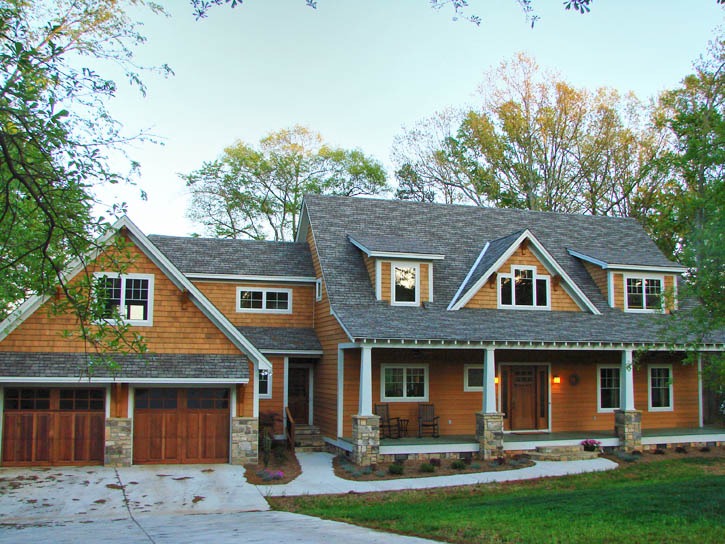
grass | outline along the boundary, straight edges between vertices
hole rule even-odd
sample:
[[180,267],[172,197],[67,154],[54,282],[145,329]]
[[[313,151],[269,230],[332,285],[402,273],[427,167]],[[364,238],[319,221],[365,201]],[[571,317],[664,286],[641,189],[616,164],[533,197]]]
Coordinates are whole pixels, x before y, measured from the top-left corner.
[[627,464],[614,471],[504,484],[492,484],[441,489],[352,495],[310,496],[270,499],[274,508],[357,524],[386,531],[457,543],[564,542],[608,543],[613,542],[636,543],[725,542],[725,457],[668,459],[660,462]]

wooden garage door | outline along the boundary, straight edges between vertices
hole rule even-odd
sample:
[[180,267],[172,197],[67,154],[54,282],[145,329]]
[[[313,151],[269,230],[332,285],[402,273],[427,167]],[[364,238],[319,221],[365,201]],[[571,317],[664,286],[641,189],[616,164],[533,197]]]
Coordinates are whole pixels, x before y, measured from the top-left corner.
[[135,389],[134,438],[133,447],[135,464],[166,463],[226,463],[229,459],[229,427],[230,423],[229,400],[229,390],[221,388],[204,388],[184,389],[162,388]]
[[104,457],[105,411],[105,391],[100,389],[5,388],[4,395],[3,440],[2,457],[4,465],[71,465],[102,464]]

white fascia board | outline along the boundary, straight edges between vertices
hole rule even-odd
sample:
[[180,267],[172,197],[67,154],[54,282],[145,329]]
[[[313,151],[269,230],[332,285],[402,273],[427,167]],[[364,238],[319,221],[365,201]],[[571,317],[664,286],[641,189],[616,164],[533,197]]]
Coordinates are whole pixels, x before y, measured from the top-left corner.
[[461,284],[447,308],[448,311],[452,310],[461,292],[480,262],[490,246],[490,242],[486,242],[486,243],[482,250],[479,254],[474,263]]
[[268,355],[291,356],[321,356],[325,353],[321,350],[295,350],[273,349],[260,349],[261,353]]
[[629,271],[656,272],[682,274],[688,269],[681,265],[673,264],[669,266],[639,265],[632,265],[613,263],[608,263],[582,253],[568,248],[567,251],[572,256],[593,264],[603,269]]
[[0,382],[22,384],[22,383],[35,384],[39,383],[46,384],[76,384],[80,386],[87,384],[125,383],[138,384],[166,384],[171,385],[180,384],[184,385],[197,384],[247,384],[250,379],[212,378],[145,378],[105,377],[7,377],[0,377]]
[[365,253],[368,257],[373,258],[420,260],[425,261],[440,260],[444,260],[445,255],[441,254],[434,254],[410,252],[380,251],[371,250],[353,238],[352,236],[348,235],[348,238],[351,243]]
[[297,234],[295,238],[295,242],[306,242],[308,230],[310,225],[306,203],[303,197],[303,200],[300,212],[297,231]]
[[471,286],[456,304],[450,309],[455,311],[464,307],[467,303],[483,286],[488,280],[493,273],[500,269],[520,245],[522,241],[528,237],[532,236],[527,228],[492,265],[486,271],[473,286]]
[[274,283],[316,283],[316,277],[300,276],[279,276],[257,275],[216,274],[204,273],[185,273],[186,277],[193,280],[228,281],[244,281]]
[[332,305],[330,302],[330,313],[337,321],[351,342],[355,342],[354,338],[344,324],[337,315],[333,308],[332,309]]
[[237,330],[219,310],[201,293],[196,286],[179,271],[176,267],[143,233],[128,217],[124,216],[121,220],[136,244],[167,276],[180,290],[188,292],[191,299],[207,318],[219,328],[235,346],[267,370],[272,373],[272,365],[266,358],[241,332]]
[[[470,340],[453,341],[442,339],[414,339],[358,337],[354,339],[356,346],[361,347],[363,344],[376,349],[476,349],[489,348],[497,350],[522,349],[541,350],[588,351],[605,351],[646,348],[651,351],[665,351],[669,352],[688,349],[687,345],[671,345],[667,343],[627,342],[579,341],[564,341],[560,340],[542,341],[524,341],[482,340],[478,341]],[[699,347],[699,351],[708,352],[720,352],[725,351],[725,344],[706,344]]]

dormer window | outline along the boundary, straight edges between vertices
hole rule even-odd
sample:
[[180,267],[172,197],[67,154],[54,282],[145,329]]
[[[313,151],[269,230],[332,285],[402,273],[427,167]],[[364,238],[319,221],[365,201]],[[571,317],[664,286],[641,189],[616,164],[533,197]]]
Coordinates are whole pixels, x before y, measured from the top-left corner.
[[152,326],[153,290],[154,275],[143,274],[96,273],[96,291],[103,304],[103,319],[110,321],[119,320],[130,325]]
[[626,279],[626,287],[625,310],[635,312],[653,312],[662,311],[663,307],[662,300],[662,279],[650,277],[638,277],[628,276]]
[[511,266],[511,274],[498,274],[499,308],[517,308],[550,309],[550,276],[537,274],[537,268],[528,266]]
[[419,305],[420,291],[419,264],[396,263],[392,263],[392,303],[396,305]]

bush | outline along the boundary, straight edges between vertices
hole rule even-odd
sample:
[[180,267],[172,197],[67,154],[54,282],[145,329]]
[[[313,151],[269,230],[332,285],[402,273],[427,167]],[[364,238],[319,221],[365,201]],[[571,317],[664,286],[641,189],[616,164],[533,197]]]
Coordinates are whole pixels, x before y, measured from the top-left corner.
[[621,461],[630,463],[638,460],[639,456],[629,453],[622,451],[616,451],[614,455]]
[[432,458],[434,459],[430,459],[429,462],[432,466],[436,467],[440,467],[441,465],[441,460],[437,458]]
[[401,475],[404,473],[404,469],[403,465],[395,463],[396,464],[391,464],[388,468],[388,472],[392,475]]
[[699,451],[705,453],[709,452],[712,450],[707,446],[702,446]]
[[479,463],[472,463],[471,466],[472,469],[476,470],[480,470],[482,467],[483,466]]
[[462,470],[466,468],[466,465],[464,461],[460,460],[456,460],[451,463],[451,468],[455,470]]
[[373,470],[372,467],[369,466],[362,468],[361,473],[364,475],[368,475],[372,474]]
[[436,467],[432,464],[428,462],[425,462],[420,465],[419,470],[420,472],[425,473],[432,473],[434,472]]
[[675,450],[676,453],[685,454],[689,453],[688,452],[687,449],[683,446],[677,446]]
[[385,477],[386,476],[386,472],[382,470],[378,470],[375,472],[375,476],[381,478]]

